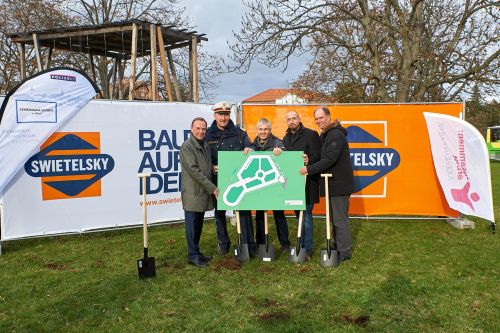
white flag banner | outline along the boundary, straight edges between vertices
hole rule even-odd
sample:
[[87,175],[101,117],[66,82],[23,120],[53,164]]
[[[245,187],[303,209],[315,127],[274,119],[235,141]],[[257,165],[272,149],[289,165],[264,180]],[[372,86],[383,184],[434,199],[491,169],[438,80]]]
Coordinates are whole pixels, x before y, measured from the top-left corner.
[[88,77],[85,73],[69,68],[59,67],[49,69],[36,74],[24,81],[11,91],[3,101],[0,111],[0,193],[6,187],[17,172],[34,152],[39,150],[41,144],[55,131],[88,103],[99,91],[97,87]]
[[424,116],[426,121],[430,140],[434,166],[442,189],[450,207],[464,214],[481,217],[494,223],[494,217],[490,168],[488,152],[484,139],[477,129],[464,120],[447,115],[424,112]]

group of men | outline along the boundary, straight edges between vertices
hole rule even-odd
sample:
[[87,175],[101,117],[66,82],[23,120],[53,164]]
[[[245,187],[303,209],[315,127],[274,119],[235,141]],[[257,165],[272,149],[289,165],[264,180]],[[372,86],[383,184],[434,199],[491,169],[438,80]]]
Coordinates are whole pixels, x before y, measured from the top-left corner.
[[[313,220],[312,213],[314,204],[319,202],[320,194],[320,174],[329,172],[333,175],[329,181],[329,201],[334,233],[334,246],[339,254],[339,261],[349,260],[351,253],[351,237],[348,219],[349,197],[354,191],[354,180],[346,131],[337,119],[332,120],[329,109],[325,107],[319,107],[314,112],[315,121],[321,131],[320,135],[315,131],[305,127],[296,111],[289,111],[286,115],[287,129],[286,134],[282,140],[273,135],[271,122],[264,117],[257,122],[257,136],[252,143],[246,132],[236,126],[230,118],[231,104],[227,102],[218,102],[213,106],[214,120],[209,128],[205,119],[200,117],[193,119],[191,126],[191,136],[183,144],[180,151],[182,185],[181,193],[185,219],[186,237],[188,248],[188,263],[198,267],[206,267],[213,257],[200,253],[199,245],[205,212],[215,208],[215,218],[218,243],[218,255],[225,255],[230,251],[231,242],[227,229],[226,211],[217,209],[217,199],[218,151],[240,151],[244,154],[254,151],[271,151],[277,156],[283,151],[303,151],[304,167],[297,171],[303,175],[307,175],[305,188],[306,198],[306,209],[304,213],[301,244],[306,250],[306,260],[310,260],[313,252]],[[263,244],[265,240],[264,229],[264,211],[256,211],[256,229],[255,240],[251,211],[239,211],[243,244],[247,244],[251,255],[256,252],[257,244]],[[277,234],[283,252],[289,252],[290,244],[287,220],[283,211],[273,211]],[[295,211],[296,216],[299,217],[299,211]]]

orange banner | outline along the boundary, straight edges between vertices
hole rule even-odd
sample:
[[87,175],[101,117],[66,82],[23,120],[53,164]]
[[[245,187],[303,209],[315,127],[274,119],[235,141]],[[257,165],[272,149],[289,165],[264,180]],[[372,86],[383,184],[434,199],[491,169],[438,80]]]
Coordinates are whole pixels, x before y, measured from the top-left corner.
[[[350,199],[350,215],[372,216],[379,215],[410,215],[458,217],[458,213],[449,207],[442,192],[434,170],[428,134],[423,112],[433,112],[459,117],[463,108],[462,103],[432,103],[428,104],[366,104],[334,105],[328,106],[331,112],[332,119],[338,118],[347,130],[357,191]],[[318,130],[314,121],[313,112],[319,105],[259,105],[243,104],[243,122],[250,139],[256,138],[256,122],[263,116],[271,121],[273,134],[281,138],[285,135],[287,127],[285,119],[286,113],[291,110],[298,112],[304,125],[312,129]],[[324,200],[315,206],[314,214],[325,214]]]

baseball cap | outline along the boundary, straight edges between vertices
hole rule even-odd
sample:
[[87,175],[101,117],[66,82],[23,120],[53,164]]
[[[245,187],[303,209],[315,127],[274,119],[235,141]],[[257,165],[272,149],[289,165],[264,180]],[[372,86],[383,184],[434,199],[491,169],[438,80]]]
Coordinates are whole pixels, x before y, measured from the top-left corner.
[[230,113],[231,111],[231,103],[230,103],[226,101],[220,101],[222,102],[217,102],[212,108],[212,110],[216,113]]

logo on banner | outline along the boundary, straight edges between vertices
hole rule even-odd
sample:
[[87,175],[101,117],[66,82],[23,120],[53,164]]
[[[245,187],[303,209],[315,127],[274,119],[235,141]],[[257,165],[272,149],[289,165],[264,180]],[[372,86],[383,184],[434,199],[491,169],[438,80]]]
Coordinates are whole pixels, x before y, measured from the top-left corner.
[[22,100],[16,100],[16,119],[17,123],[57,123],[57,103],[55,102],[44,101]]
[[350,147],[350,157],[353,168],[355,181],[355,195],[352,197],[386,197],[387,189],[387,179],[386,175],[398,167],[400,163],[400,155],[395,149],[388,147],[387,128],[387,121],[360,121],[358,122],[345,122],[346,128],[348,133],[347,137]]
[[[473,202],[478,202],[481,198],[477,192],[473,192],[469,194],[471,186],[470,178],[468,174],[467,157],[466,159],[464,136],[463,130],[459,130],[457,133],[458,154],[449,153],[449,151],[447,151],[447,154],[452,155],[453,158],[451,159],[454,163],[454,167],[450,165],[450,169],[448,171],[450,177],[455,175],[457,182],[465,180],[466,182],[463,188],[453,189],[450,190],[452,196],[455,202],[462,203],[468,206],[471,210],[475,212],[475,210]],[[441,128],[440,128],[443,132],[445,131]]]
[[51,79],[56,80],[68,81],[72,82],[76,82],[76,77],[74,76],[59,74],[51,74],[50,77]]
[[101,179],[114,169],[114,161],[111,155],[100,153],[100,132],[84,132],[66,133],[60,132],[52,135],[41,147],[40,152],[31,157],[25,164],[24,169],[30,176],[41,178],[42,194],[42,200],[66,199],[71,198],[94,197],[101,195]]

